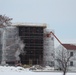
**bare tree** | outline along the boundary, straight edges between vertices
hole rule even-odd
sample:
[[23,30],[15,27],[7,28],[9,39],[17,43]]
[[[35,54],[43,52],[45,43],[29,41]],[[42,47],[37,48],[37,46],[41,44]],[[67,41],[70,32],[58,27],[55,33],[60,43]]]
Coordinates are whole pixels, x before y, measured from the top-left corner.
[[66,48],[62,47],[62,50],[57,51],[56,54],[56,64],[57,68],[63,72],[63,75],[67,75],[66,74],[68,70],[68,68],[69,64],[68,66],[71,56],[69,56]]
[[0,27],[2,27],[9,26],[11,23],[12,18],[10,18],[4,15],[0,15]]

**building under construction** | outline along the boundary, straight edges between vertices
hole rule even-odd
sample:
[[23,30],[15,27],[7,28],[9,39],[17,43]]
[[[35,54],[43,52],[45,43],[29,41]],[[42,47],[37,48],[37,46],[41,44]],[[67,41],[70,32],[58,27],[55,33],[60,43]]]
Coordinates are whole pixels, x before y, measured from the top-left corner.
[[25,25],[17,25],[17,26],[19,30],[19,35],[21,39],[21,41],[22,39],[24,44],[25,44],[24,50],[25,54],[24,55],[20,55],[22,65],[23,64],[42,64],[43,58],[43,39],[44,33],[43,35],[44,31],[43,31],[45,27],[46,26],[38,26],[34,25],[36,26],[31,25],[33,26],[29,25],[31,26]]
[[[20,42],[16,41],[18,38],[18,36],[19,36],[21,40],[22,40],[24,45],[25,45],[23,49],[23,54],[21,51],[18,56],[19,56],[20,59],[18,60],[20,60],[22,64],[28,64],[37,65],[37,64],[41,65],[45,64],[44,65],[54,66],[54,53],[55,55],[54,50],[54,39],[53,34],[50,34],[50,32],[54,33],[54,31],[50,30],[49,30],[45,27],[48,25],[44,24],[35,24],[23,23],[20,23],[16,24],[12,24],[12,26],[6,28],[6,33],[5,31],[6,38],[4,38],[5,42],[6,43],[2,42],[3,47],[2,45],[2,50],[0,51],[4,50],[3,54],[4,53],[5,54],[0,55],[2,56],[1,62],[2,60],[6,60],[4,61],[8,63],[15,62],[16,60],[15,55],[17,50],[19,47],[18,43],[19,43]],[[17,45],[11,45],[10,47],[8,46],[7,48],[7,44],[11,44],[10,43],[14,44],[14,43]],[[5,49],[3,48],[6,47]],[[14,42],[18,42],[16,43]]]

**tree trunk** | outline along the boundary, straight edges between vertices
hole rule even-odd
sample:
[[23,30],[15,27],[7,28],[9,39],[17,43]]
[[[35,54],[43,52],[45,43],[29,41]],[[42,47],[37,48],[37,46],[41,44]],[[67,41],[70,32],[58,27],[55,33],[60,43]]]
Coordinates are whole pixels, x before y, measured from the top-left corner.
[[66,75],[66,71],[65,72],[64,70],[63,75]]

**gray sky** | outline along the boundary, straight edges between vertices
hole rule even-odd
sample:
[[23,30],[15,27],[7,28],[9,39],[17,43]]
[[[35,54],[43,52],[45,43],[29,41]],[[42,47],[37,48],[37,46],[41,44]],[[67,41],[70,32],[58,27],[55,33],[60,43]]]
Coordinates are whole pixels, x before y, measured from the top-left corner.
[[76,0],[0,0],[0,14],[4,15],[5,14],[10,17],[14,19],[13,20],[12,22],[25,22],[40,23],[47,23],[48,25],[47,27],[50,29],[54,29],[56,36],[63,42],[67,42],[67,43],[71,42],[76,43]]

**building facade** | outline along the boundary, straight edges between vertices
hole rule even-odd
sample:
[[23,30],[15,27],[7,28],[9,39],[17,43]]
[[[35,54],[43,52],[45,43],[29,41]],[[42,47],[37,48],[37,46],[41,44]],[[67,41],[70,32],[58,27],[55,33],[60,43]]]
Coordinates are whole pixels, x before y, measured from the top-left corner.
[[[0,39],[4,41],[1,41],[0,54],[1,58],[0,59],[1,62],[5,62],[4,61],[8,64],[14,63],[12,64],[16,63],[14,62],[18,60],[19,61],[23,64],[25,64],[29,65],[30,64],[35,65],[39,64],[37,65],[43,65],[43,63],[45,67],[47,65],[51,66],[53,65],[54,67],[53,61],[54,63],[54,40],[53,35],[49,34],[51,35],[48,37],[47,36],[51,30],[47,30],[46,28],[46,24],[37,24],[24,23],[20,23],[16,24],[12,24],[11,26],[0,28],[2,33],[1,32],[1,36],[2,38]],[[23,43],[24,44],[23,51],[24,52],[19,51],[19,48],[21,51],[20,46],[22,46],[18,40],[19,37],[20,39]]]
[[32,65],[41,64],[43,63],[43,39],[44,33],[43,35],[44,26],[17,26],[19,30],[19,35],[21,39],[21,41],[22,39],[25,45],[24,49],[24,53],[25,52],[23,56],[21,53],[20,57],[21,59],[21,63],[26,64],[34,64]]
[[[56,50],[57,52],[55,53],[56,57],[60,54],[57,53],[58,51],[62,51],[66,54],[64,56],[68,57],[66,58],[70,57],[70,59],[68,63],[68,70],[71,71],[76,71],[76,45],[72,44],[63,44],[59,46],[56,48]],[[59,65],[58,64],[56,60],[55,65],[55,67],[58,68],[57,66],[61,66]]]

